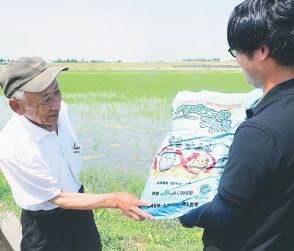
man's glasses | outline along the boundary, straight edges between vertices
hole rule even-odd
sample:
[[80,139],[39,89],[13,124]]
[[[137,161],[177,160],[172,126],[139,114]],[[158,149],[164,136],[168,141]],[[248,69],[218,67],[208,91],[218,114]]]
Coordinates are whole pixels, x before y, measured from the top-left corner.
[[235,58],[236,57],[237,51],[235,49],[231,48],[229,48],[228,51],[232,56],[233,57]]

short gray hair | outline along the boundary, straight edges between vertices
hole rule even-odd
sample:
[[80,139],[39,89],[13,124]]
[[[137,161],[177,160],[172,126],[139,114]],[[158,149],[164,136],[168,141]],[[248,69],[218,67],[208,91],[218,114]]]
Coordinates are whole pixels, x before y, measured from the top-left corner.
[[15,99],[19,101],[25,101],[26,99],[26,95],[25,91],[20,90],[16,90],[18,91],[15,91],[13,95],[12,94],[11,99]]

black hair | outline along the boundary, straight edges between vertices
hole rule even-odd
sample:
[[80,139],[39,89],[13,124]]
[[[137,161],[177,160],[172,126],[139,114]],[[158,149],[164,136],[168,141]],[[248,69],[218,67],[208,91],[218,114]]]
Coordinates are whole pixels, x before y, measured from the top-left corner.
[[268,46],[270,51],[270,56],[278,63],[285,66],[294,65],[294,0],[246,0],[234,8],[229,20],[227,30],[227,37],[230,48],[237,50],[245,54],[250,58],[253,56],[253,52],[262,45]]

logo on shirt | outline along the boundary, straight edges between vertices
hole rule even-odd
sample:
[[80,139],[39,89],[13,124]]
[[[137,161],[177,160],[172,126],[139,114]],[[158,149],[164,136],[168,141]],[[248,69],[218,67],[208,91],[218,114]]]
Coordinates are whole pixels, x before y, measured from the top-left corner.
[[80,148],[81,148],[79,144],[75,142],[74,141],[73,152],[74,153],[80,153]]

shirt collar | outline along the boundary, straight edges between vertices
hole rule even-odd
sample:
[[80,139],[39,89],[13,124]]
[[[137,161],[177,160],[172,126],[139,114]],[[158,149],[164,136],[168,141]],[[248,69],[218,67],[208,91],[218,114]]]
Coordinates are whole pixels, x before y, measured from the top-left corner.
[[24,116],[20,116],[20,119],[23,125],[32,137],[34,140],[39,141],[45,137],[46,136],[50,134],[54,133],[56,132],[50,132],[36,125],[29,120]]
[[262,98],[260,102],[258,102],[256,106],[250,109],[246,110],[247,118],[248,119],[259,113],[265,109],[270,105],[280,100],[284,97],[291,94],[294,94],[294,79],[292,79],[277,85],[274,87]]

